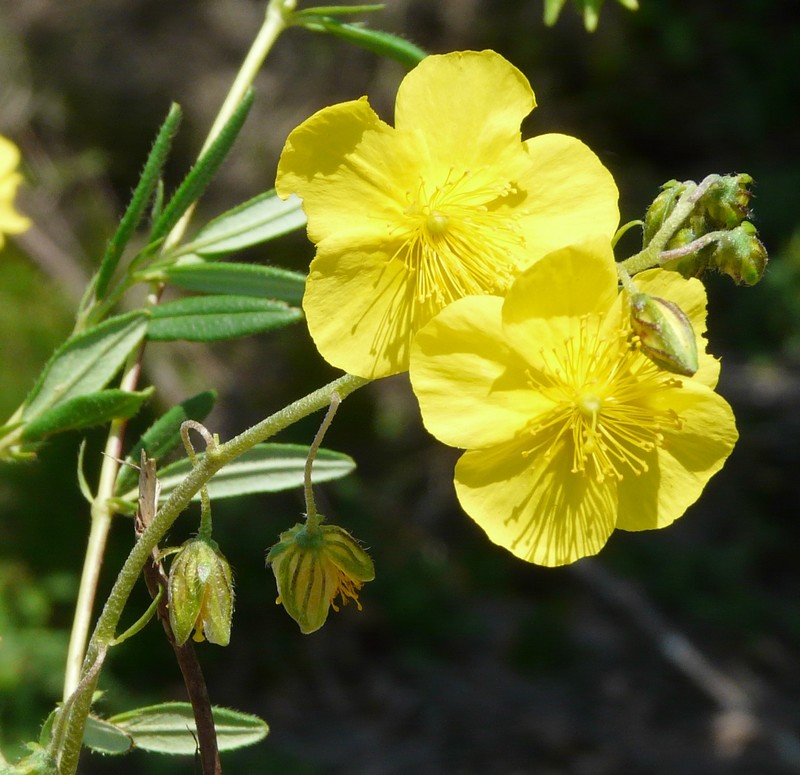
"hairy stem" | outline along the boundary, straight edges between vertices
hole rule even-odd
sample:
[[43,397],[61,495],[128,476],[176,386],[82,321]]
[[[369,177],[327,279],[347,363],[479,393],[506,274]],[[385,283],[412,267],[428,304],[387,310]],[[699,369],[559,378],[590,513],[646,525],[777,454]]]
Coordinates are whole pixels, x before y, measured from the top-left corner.
[[304,417],[329,405],[335,392],[342,399],[371,381],[360,377],[346,375],[296,401],[225,443],[207,451],[206,455],[171,494],[132,549],[119,574],[99,618],[85,657],[81,682],[73,695],[69,698],[70,712],[61,735],[55,736],[50,746],[57,757],[60,775],[72,775],[76,772],[86,720],[100,671],[92,669],[114,640],[114,635],[127,600],[152,551],[170,528],[179,515],[189,504],[192,498],[222,466],[232,462],[245,452]]
[[[78,683],[84,656],[102,562],[114,511],[108,501],[113,496],[127,421],[119,419],[112,421],[106,443],[98,484],[98,489],[91,508],[91,525],[83,567],[68,650],[63,691],[64,700],[72,694]],[[141,347],[130,356],[120,385],[121,389],[131,391],[136,390],[141,366]]]

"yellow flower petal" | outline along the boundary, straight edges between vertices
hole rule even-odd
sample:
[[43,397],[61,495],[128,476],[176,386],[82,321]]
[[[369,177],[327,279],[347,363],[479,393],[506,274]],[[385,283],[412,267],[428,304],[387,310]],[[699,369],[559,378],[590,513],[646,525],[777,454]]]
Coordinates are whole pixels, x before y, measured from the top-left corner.
[[496,165],[505,154],[519,152],[521,140],[520,124],[535,106],[535,97],[528,81],[517,68],[493,51],[463,51],[427,57],[405,77],[398,90],[395,113],[395,125],[398,129],[418,132],[431,160],[443,166],[475,167],[485,164]]
[[386,241],[389,225],[401,217],[407,188],[416,185],[417,179],[412,173],[417,155],[415,144],[408,138],[398,138],[395,130],[380,120],[363,98],[325,108],[312,116],[289,135],[279,161],[276,183],[277,194],[285,197],[294,192],[301,197],[308,220],[308,237],[316,244],[333,235],[364,239],[367,235],[376,243]]
[[427,58],[406,76],[398,91],[395,129],[381,122],[364,99],[321,110],[290,134],[279,163],[276,187],[282,197],[295,192],[303,198],[310,239],[318,245],[304,301],[312,337],[327,361],[363,377],[384,377],[408,368],[408,345],[413,335],[446,305],[467,295],[504,295],[519,270],[539,258],[544,250],[562,246],[591,230],[610,240],[616,227],[616,189],[609,173],[582,143],[562,136],[548,136],[540,142],[522,144],[519,123],[534,105],[533,93],[523,75],[495,52],[460,52]]
[[691,380],[684,380],[680,388],[658,397],[659,402],[668,405],[681,419],[681,428],[665,430],[665,439],[650,470],[644,476],[623,481],[620,487],[620,509],[617,526],[621,529],[635,531],[665,527],[682,515],[689,506],[697,500],[711,477],[720,470],[733,448],[738,437],[732,410],[723,398]]
[[[510,348],[503,335],[501,320],[502,298],[484,296],[461,299],[448,306],[417,334],[412,347],[412,367],[410,374],[414,391],[426,407],[424,418],[429,431],[445,443],[461,447],[481,447],[495,444],[512,438],[527,425],[528,419],[552,405],[545,398],[529,389],[526,378],[526,362]],[[458,390],[451,389],[454,383],[458,383]],[[473,411],[476,406],[481,406],[480,412]]]
[[614,528],[616,516],[615,482],[602,483],[570,472],[570,459],[565,452],[549,460],[541,456],[526,457],[524,448],[518,442],[489,449],[466,452],[457,463],[455,477],[456,493],[463,508],[486,532],[490,539],[524,560],[546,566],[556,566],[571,563],[582,557],[596,554],[605,544]]
[[525,193],[526,218],[520,221],[528,250],[528,261],[522,268],[555,249],[580,242],[596,235],[604,235],[609,241],[617,228],[619,217],[617,202],[618,192],[613,178],[594,153],[583,143],[575,138],[559,134],[546,134],[529,139],[524,144],[531,162],[525,170],[521,170],[516,182],[519,189]]
[[0,136],[0,249],[5,243],[4,234],[18,234],[24,232],[30,225],[30,220],[17,212],[14,207],[14,201],[17,190],[23,179],[16,169],[20,161],[20,153],[16,146],[6,138]]
[[331,253],[319,251],[317,257],[312,261],[303,301],[309,329],[316,346],[329,363],[349,373],[371,378],[399,372],[407,367],[412,330],[409,322],[414,313],[414,301],[406,267],[401,262],[390,262],[383,251],[345,250]]

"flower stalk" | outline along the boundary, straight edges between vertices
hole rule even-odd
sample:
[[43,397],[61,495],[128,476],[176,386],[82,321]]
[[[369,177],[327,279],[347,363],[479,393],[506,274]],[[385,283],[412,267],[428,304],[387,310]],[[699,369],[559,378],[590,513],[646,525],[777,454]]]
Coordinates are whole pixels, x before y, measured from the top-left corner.
[[342,399],[367,384],[370,380],[350,375],[346,375],[296,401],[226,442],[208,450],[206,455],[173,492],[157,513],[151,524],[133,547],[119,574],[98,620],[85,657],[81,682],[76,690],[67,700],[69,711],[61,733],[53,736],[50,749],[57,758],[60,775],[72,775],[76,772],[85,725],[100,672],[96,666],[114,640],[116,629],[128,598],[150,554],[194,496],[218,471],[258,443],[262,442],[306,416],[330,404],[334,392]]

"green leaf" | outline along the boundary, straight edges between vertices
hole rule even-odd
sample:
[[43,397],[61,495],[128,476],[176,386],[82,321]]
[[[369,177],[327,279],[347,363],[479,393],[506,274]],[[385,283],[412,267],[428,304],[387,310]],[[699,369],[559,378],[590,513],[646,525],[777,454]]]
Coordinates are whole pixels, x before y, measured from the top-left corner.
[[271,190],[261,194],[214,219],[201,229],[194,238],[184,249],[205,256],[231,253],[269,240],[281,235],[305,226],[306,218],[302,208],[302,200],[293,193],[284,201]]
[[88,716],[83,739],[84,745],[97,753],[115,755],[128,753],[133,747],[134,742],[131,736],[122,729],[110,722],[93,716]]
[[[574,4],[583,15],[585,29],[589,32],[594,32],[598,24],[600,10],[605,0],[574,0]],[[548,26],[554,26],[562,10],[566,0],[544,0],[544,23]],[[638,10],[638,0],[617,0],[621,5],[632,11]]]
[[100,265],[95,286],[95,297],[100,300],[104,295],[125,248],[141,220],[159,182],[162,169],[169,153],[172,139],[176,132],[181,119],[181,111],[178,105],[173,104],[154,142],[134,193],[114,235],[109,242]]
[[291,16],[291,25],[300,26],[313,31],[331,34],[372,52],[398,61],[409,69],[414,67],[427,56],[427,52],[410,42],[394,34],[370,29],[360,24],[344,23],[328,16],[311,14],[300,12]]
[[385,4],[363,4],[365,5],[345,6],[321,6],[306,8],[296,12],[292,18],[295,19],[299,17],[310,15],[314,16],[321,15],[331,16],[340,15],[350,15],[359,13],[374,12],[380,11],[385,8]]
[[[205,391],[187,399],[170,409],[153,423],[142,435],[139,441],[126,457],[126,462],[139,465],[141,449],[145,450],[149,458],[159,459],[167,455],[181,443],[180,426],[186,420],[202,421],[210,412],[216,400],[216,391]],[[138,470],[131,465],[124,465],[119,470],[114,491],[118,494],[138,486]]]
[[[305,462],[308,454],[308,447],[302,445],[284,444],[259,444],[219,471],[208,483],[208,491],[211,498],[235,497],[246,494],[282,491],[302,486]],[[314,462],[312,473],[312,482],[319,483],[344,477],[355,469],[355,462],[348,455],[321,448]],[[188,474],[192,468],[191,462],[185,458],[160,470],[158,476],[161,486],[160,499],[164,501]],[[133,489],[121,496],[126,500],[136,500],[137,491]],[[199,492],[194,499],[199,499]]]
[[[107,720],[131,736],[137,748],[157,753],[194,756],[197,746],[197,732],[191,704],[174,702],[151,706],[122,713]],[[227,708],[214,707],[212,711],[219,750],[224,751],[232,750],[260,742],[270,732],[267,723],[256,716]]]
[[556,22],[566,1],[567,0],[544,0],[544,23],[548,26],[553,26]]
[[206,189],[230,151],[246,119],[253,102],[253,92],[249,91],[211,145],[201,156],[180,185],[174,195],[163,209],[153,227],[150,237],[151,244],[156,244],[165,237],[178,221],[187,209],[197,201]]
[[243,295],[283,301],[292,304],[299,304],[302,298],[306,279],[304,275],[284,269],[253,264],[233,263],[213,263],[199,262],[174,265],[166,269],[163,274],[166,282],[186,289],[205,293]]
[[282,302],[243,296],[194,296],[165,303],[153,308],[147,332],[148,339],[159,341],[185,340],[206,342],[224,340],[258,333],[285,326],[302,318],[301,311]]
[[98,325],[72,337],[59,347],[48,362],[28,397],[22,416],[24,420],[30,421],[44,412],[79,396],[99,391],[110,381],[123,365],[130,352],[139,344],[147,329],[147,314],[137,311],[109,319]]
[[96,426],[118,418],[126,419],[136,414],[142,405],[153,394],[153,388],[138,392],[130,392],[118,389],[109,389],[74,397],[45,411],[26,424],[22,437],[26,441],[36,441],[60,432]]

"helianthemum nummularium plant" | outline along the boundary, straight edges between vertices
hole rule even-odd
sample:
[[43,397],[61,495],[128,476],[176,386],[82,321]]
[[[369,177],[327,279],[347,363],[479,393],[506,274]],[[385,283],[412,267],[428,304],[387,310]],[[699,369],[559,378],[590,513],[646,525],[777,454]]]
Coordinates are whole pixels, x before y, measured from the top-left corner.
[[658,268],[635,276],[638,291],[676,303],[686,314],[697,337],[698,369],[692,377],[667,372],[646,357],[632,333],[628,293],[617,291],[617,276],[609,242],[602,238],[552,252],[521,275],[504,298],[489,296],[463,298],[446,308],[418,333],[411,354],[411,377],[426,427],[443,442],[467,449],[456,465],[455,484],[460,504],[493,540],[527,561],[550,566],[565,564],[600,551],[615,528],[634,531],[663,527],[673,522],[697,499],[711,476],[722,467],[738,436],[730,406],[715,392],[719,363],[705,351],[705,290],[701,283]]
[[332,364],[360,377],[375,378],[406,370],[412,335],[448,303],[468,295],[504,294],[518,273],[548,252],[591,234],[613,235],[618,220],[617,191],[612,177],[589,148],[575,138],[551,133],[521,141],[520,122],[537,104],[525,75],[495,52],[457,52],[426,58],[404,78],[397,95],[394,128],[380,120],[364,98],[322,109],[290,133],[279,163],[276,187],[281,196],[301,195],[308,220],[308,235],[318,248],[309,273],[303,305],[311,334],[321,354]]

